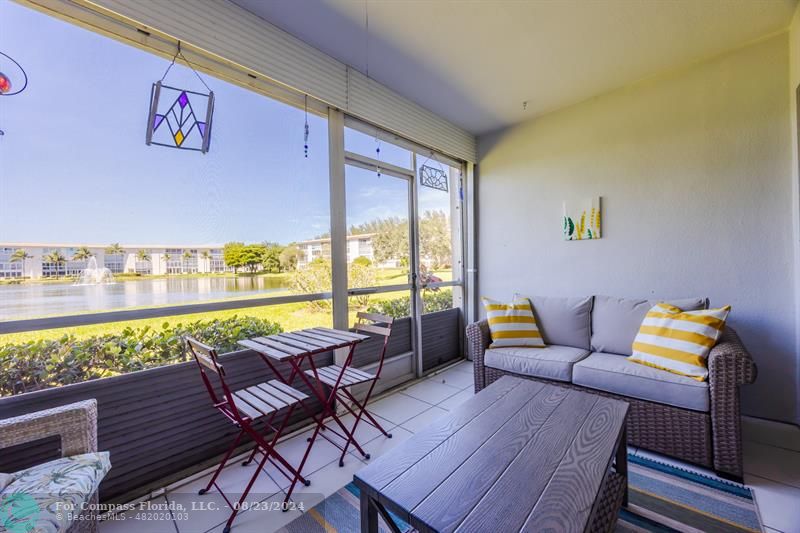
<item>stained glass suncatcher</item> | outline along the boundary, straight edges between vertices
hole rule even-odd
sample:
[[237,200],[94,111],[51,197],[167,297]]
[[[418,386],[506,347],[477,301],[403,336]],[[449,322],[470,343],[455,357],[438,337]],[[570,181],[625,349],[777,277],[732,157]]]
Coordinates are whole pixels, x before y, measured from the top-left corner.
[[200,151],[205,153],[209,150],[214,103],[214,92],[206,94],[162,85],[160,81],[153,84],[147,130],[146,143],[179,149]]
[[447,174],[444,170],[426,165],[423,164],[420,168],[420,184],[423,186],[443,191],[448,193],[448,178]]

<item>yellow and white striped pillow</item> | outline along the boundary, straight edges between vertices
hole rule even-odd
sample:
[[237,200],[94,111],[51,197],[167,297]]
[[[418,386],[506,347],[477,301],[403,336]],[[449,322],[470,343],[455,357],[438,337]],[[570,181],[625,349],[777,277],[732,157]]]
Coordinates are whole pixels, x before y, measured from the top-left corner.
[[545,345],[535,319],[530,301],[525,298],[516,297],[509,305],[483,297],[482,299],[486,312],[491,335],[492,343],[489,348],[508,347],[544,347]]
[[679,308],[665,303],[658,303],[648,312],[632,345],[631,361],[693,378],[703,382],[708,376],[707,358],[711,349],[717,342],[721,334],[731,307],[727,306],[717,309],[690,311],[683,311]]

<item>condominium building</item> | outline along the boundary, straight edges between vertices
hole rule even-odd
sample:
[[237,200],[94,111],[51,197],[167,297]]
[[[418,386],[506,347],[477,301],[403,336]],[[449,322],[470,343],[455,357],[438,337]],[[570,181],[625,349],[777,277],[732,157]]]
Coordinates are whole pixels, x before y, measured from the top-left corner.
[[[59,243],[0,243],[0,279],[17,278],[42,278],[80,275],[82,271],[89,266],[93,258],[98,268],[107,268],[114,274],[128,273],[153,274],[220,273],[229,270],[224,263],[222,244],[203,245],[181,245],[121,244],[117,246],[91,244]],[[15,253],[19,250],[24,250],[28,256],[27,259],[15,258]],[[52,261],[56,257],[60,257],[61,261]],[[88,248],[88,255],[83,251]]]
[[[298,260],[298,266],[302,267],[316,259],[323,258],[321,259],[331,260],[331,243],[330,238],[319,238],[299,242],[297,245],[299,251]],[[374,262],[373,241],[374,233],[369,234],[351,235],[347,235],[347,262],[349,263],[358,257],[364,257]]]

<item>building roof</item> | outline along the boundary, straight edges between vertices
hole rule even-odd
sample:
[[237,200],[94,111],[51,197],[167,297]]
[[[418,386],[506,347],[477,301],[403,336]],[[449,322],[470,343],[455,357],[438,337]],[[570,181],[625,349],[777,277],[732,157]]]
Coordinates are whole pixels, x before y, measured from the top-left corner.
[[[64,242],[50,243],[23,242],[0,242],[0,247],[31,248],[78,248],[82,247],[107,249],[113,243],[99,244],[75,243]],[[133,244],[119,243],[119,246],[124,249],[156,249],[160,248],[201,249],[220,249],[224,248],[224,244]]]
[[[363,233],[365,234],[348,235],[346,239],[349,241],[352,240],[356,240],[366,238],[371,238],[377,234],[375,233]],[[305,244],[309,244],[330,242],[330,237],[325,238],[311,239],[310,240],[300,241],[297,243],[298,245]]]

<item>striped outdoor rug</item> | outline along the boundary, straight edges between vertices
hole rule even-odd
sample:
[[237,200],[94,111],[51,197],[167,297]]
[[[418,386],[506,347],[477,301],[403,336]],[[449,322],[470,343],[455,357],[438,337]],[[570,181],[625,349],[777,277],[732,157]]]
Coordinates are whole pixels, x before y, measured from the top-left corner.
[[[727,532],[760,531],[759,520],[751,491],[744,486],[711,478],[645,458],[629,455],[629,508],[621,511],[616,532]],[[284,533],[347,533],[359,531],[359,490],[352,482],[280,530]],[[402,532],[414,532],[411,527],[397,517],[392,517]],[[380,528],[381,533],[390,533],[389,527]]]

